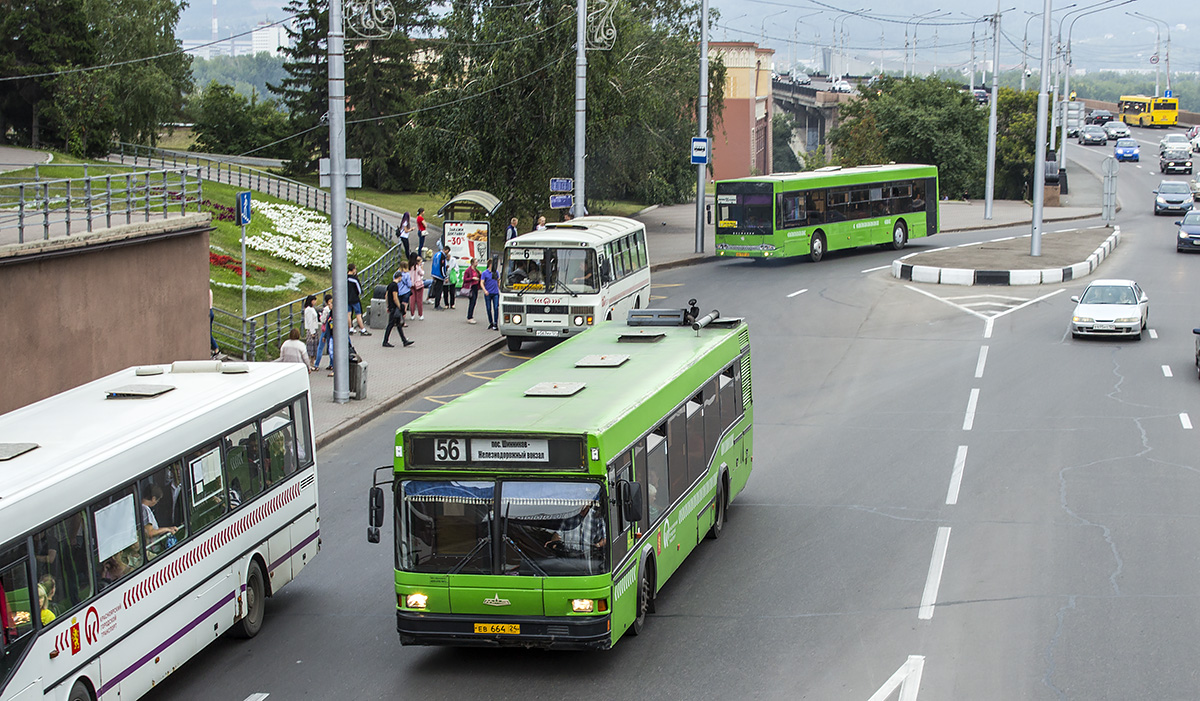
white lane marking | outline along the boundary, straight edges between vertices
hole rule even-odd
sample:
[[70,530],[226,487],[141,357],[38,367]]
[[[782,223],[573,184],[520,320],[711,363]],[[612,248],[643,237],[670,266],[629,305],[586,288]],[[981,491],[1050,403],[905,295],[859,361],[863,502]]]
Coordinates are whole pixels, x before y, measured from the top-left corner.
[[1138,169],[1142,169],[1142,165],[1138,164],[1134,166]]
[[964,445],[958,447],[946,500],[946,505],[952,505],[956,504],[961,484],[968,447]]
[[886,701],[898,687],[900,688],[899,701],[916,701],[917,695],[920,685],[924,662],[924,656],[916,655],[911,655],[901,667],[885,682],[883,686],[872,695],[868,701]]
[[970,395],[963,424],[963,431],[972,429],[980,391],[979,388],[973,388]]
[[994,317],[987,317],[985,324],[984,338],[991,338],[994,324]]
[[1049,298],[1065,291],[1065,288],[1061,288],[1055,291],[1030,300],[1024,303],[1008,309],[1003,312],[994,315],[994,318],[1003,316],[1026,307],[1038,302]]
[[986,321],[988,317],[970,308],[956,303],[947,299],[939,297],[919,288],[914,287],[911,285],[905,285],[906,288],[926,296],[977,317]]
[[1161,365],[1162,371],[1165,377],[1173,377],[1172,372],[1169,365]]
[[264,701],[269,697],[269,693],[258,692],[260,693],[252,694],[245,699],[245,701]]
[[1157,339],[1158,337],[1157,331],[1155,329],[1151,329],[1150,328],[1149,333],[1151,339]]
[[919,620],[931,620],[934,612],[934,602],[936,601],[948,545],[951,528],[947,527],[939,527],[935,540],[933,553],[918,616]]
[[792,298],[804,293],[808,291],[807,288],[805,288],[792,293],[787,295],[787,298]]
[[863,274],[891,268],[893,266],[889,265],[880,266],[863,270],[859,272]]
[[989,347],[986,345],[982,345],[980,349],[979,355],[975,372],[975,378],[982,378],[985,366]]
[[1189,415],[1185,412],[1179,414],[1179,418],[1183,429],[1187,430],[1191,430],[1193,427]]

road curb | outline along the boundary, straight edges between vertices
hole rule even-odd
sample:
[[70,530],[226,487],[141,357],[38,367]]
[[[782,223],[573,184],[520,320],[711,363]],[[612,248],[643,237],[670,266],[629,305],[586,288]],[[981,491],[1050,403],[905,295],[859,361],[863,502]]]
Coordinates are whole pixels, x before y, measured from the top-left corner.
[[316,437],[316,445],[319,450],[377,418],[388,411],[403,403],[419,396],[431,387],[457,373],[487,355],[504,346],[507,341],[502,337],[480,347],[437,372],[415,383],[403,391],[397,394],[328,430]]
[[1084,261],[1057,268],[1000,270],[966,269],[906,264],[903,258],[893,261],[891,269],[894,278],[922,283],[967,286],[1009,286],[1055,284],[1082,278],[1094,272],[1103,260],[1115,250],[1121,238],[1119,225]]

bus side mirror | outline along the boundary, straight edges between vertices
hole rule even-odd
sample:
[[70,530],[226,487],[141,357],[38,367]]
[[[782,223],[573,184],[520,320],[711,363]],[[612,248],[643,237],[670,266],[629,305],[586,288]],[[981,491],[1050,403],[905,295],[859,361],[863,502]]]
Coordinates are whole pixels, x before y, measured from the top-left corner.
[[640,483],[623,480],[618,483],[618,498],[623,520],[630,523],[635,523],[641,521],[643,516],[642,509],[642,492]]
[[602,256],[600,258],[600,266],[601,282],[606,285],[612,281],[611,268],[609,261],[606,257]]
[[369,526],[367,534],[368,543],[380,543],[380,537],[379,530],[383,523],[384,513],[384,494],[383,489],[377,486],[373,486],[370,490],[369,495]]

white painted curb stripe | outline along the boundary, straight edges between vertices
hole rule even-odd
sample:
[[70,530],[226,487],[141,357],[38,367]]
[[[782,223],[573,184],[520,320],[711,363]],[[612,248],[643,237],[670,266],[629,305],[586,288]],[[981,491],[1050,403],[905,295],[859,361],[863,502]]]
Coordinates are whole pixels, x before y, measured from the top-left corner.
[[966,431],[972,429],[976,410],[980,391],[979,388],[973,388],[970,395],[963,424],[962,430]]
[[952,505],[956,504],[960,489],[968,448],[969,447],[964,445],[958,447],[946,500],[946,505]]
[[948,541],[951,527],[939,527],[935,540],[934,548],[926,583],[918,615],[919,620],[932,620],[943,568],[948,546]]
[[975,378],[982,378],[983,375],[989,348],[987,345],[982,345],[980,349],[975,374]]

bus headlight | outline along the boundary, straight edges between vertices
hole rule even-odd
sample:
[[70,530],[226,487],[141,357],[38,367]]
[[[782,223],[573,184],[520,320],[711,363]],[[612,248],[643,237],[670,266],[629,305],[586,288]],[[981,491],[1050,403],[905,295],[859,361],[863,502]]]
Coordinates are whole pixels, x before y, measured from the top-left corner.
[[573,322],[575,326],[582,326],[584,323],[584,316],[578,315],[573,318]]
[[571,603],[573,612],[580,613],[591,613],[594,609],[594,600],[588,599],[573,599]]
[[512,314],[512,323],[519,326],[522,322],[522,314]]
[[425,609],[427,605],[428,596],[421,593],[410,593],[405,598],[406,607],[412,609]]

